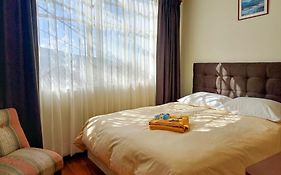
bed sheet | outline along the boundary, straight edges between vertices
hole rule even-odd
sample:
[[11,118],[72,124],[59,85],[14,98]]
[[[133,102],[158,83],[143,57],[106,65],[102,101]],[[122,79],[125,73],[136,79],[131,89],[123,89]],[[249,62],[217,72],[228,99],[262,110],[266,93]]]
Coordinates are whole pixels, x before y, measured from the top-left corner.
[[[224,111],[215,110],[202,107],[195,107],[176,102],[152,107],[146,107],[132,110],[128,110],[94,117],[89,120],[83,131],[82,140],[88,150],[113,172],[120,175],[133,174],[140,174],[153,175],[158,174],[169,175],[176,174],[181,175],[185,174],[200,175],[215,175],[219,174],[230,175],[234,175],[245,174],[245,167],[280,151],[281,151],[281,125],[273,122],[258,118],[231,114]],[[178,115],[190,115],[190,131],[183,133],[159,130],[150,130],[148,124],[155,114],[168,113]]]

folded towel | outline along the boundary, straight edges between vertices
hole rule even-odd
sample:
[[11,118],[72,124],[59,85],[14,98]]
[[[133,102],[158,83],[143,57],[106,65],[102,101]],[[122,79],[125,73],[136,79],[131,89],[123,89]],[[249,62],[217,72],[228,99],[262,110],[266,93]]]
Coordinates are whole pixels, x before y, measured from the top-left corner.
[[189,122],[188,117],[183,117],[179,119],[173,118],[175,119],[163,120],[151,120],[149,123],[149,125],[150,129],[155,130],[165,130],[177,132],[181,132],[182,133],[188,130],[189,128]]
[[150,129],[153,130],[165,130],[170,131],[183,133],[188,130],[188,126],[182,127],[184,128],[180,127],[172,127],[168,126],[156,125],[149,125]]

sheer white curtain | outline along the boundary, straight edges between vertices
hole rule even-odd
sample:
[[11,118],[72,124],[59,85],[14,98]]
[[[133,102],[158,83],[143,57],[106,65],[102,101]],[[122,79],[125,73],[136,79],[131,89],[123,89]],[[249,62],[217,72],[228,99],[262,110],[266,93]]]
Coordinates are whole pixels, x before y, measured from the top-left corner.
[[45,148],[51,149],[56,151],[62,155],[74,154],[77,150],[73,144],[74,139],[78,134],[87,119],[95,115],[108,113],[125,109],[133,108],[150,105],[154,105],[155,101],[156,44],[157,20],[157,0],[37,0],[38,22],[39,27],[40,65],[40,88],[41,116],[43,135],[43,143]]

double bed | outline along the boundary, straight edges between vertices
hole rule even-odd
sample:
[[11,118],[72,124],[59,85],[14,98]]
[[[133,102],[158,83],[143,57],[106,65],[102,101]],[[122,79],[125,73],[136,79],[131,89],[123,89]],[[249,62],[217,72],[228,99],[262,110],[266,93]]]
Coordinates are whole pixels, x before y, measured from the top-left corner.
[[[175,102],[157,106],[140,108],[131,110],[122,111],[110,114],[92,117],[86,124],[80,138],[88,152],[89,158],[107,174],[117,175],[134,174],[178,174],[211,175],[219,174],[234,175],[245,174],[246,167],[269,156],[281,151],[281,124],[257,117],[242,115],[223,110],[214,109],[204,106],[193,106],[180,102]],[[210,92],[224,95],[233,98],[242,96],[259,97],[281,102],[281,63],[195,63],[194,68],[193,92]],[[158,130],[149,130],[148,122],[158,113],[167,113],[179,115],[186,115],[190,116],[190,128],[188,132],[180,133]]]

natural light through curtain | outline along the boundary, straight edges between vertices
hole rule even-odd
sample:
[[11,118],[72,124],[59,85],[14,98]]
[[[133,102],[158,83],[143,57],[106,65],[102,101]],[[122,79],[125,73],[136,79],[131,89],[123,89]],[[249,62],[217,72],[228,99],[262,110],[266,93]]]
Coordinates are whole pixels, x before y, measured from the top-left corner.
[[40,48],[40,88],[41,116],[44,147],[50,149],[54,150],[63,155],[72,154],[78,151],[72,143],[75,137],[80,131],[87,119],[95,115],[108,113],[125,109],[133,108],[155,104],[155,79],[157,20],[157,0],[37,0],[37,4]]

